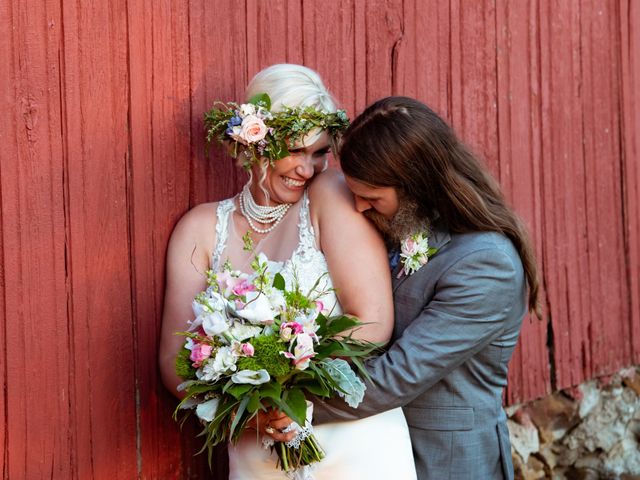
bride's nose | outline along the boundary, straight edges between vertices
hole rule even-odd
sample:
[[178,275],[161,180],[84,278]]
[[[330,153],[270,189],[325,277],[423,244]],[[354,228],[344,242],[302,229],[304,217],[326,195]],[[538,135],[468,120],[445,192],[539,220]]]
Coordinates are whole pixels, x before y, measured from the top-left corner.
[[299,164],[296,166],[295,170],[297,174],[306,179],[310,179],[315,174],[313,162],[310,155],[301,156]]

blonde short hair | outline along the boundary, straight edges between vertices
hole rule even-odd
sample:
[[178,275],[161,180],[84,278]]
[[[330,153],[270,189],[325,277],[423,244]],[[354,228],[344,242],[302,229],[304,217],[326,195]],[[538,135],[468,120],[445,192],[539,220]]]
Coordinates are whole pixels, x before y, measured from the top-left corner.
[[333,113],[337,111],[336,103],[332,95],[328,91],[318,73],[304,66],[293,64],[276,64],[262,70],[255,75],[248,85],[246,92],[247,100],[259,93],[267,93],[271,99],[271,110],[275,112],[279,111],[285,106],[294,108],[311,106],[320,111],[327,113]]

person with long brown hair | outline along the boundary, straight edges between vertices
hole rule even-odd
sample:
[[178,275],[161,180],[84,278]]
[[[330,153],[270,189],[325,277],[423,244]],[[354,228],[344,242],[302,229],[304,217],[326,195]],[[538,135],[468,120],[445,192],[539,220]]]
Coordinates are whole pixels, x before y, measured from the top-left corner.
[[506,202],[496,181],[453,131],[433,110],[415,99],[390,96],[371,105],[352,123],[341,141],[340,160],[347,184],[354,194],[356,209],[368,217],[386,237],[392,265],[395,321],[392,343],[384,354],[366,363],[370,376],[364,402],[355,410],[337,403],[316,401],[314,422],[360,419],[402,405],[409,426],[419,479],[488,479],[513,478],[509,438],[501,397],[507,382],[508,364],[519,335],[522,320],[528,309],[538,313],[538,283],[533,250],[524,226]]

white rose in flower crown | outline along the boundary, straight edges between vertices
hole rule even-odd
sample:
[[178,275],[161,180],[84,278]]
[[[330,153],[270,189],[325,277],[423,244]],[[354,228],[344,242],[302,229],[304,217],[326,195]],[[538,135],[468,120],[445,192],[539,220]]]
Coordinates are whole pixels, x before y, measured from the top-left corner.
[[253,104],[248,103],[246,104],[242,104],[239,109],[240,115],[243,119],[244,118],[250,115],[255,115],[256,113],[256,106]]
[[267,324],[272,323],[276,314],[267,296],[263,293],[255,291],[251,291],[246,294],[246,303],[243,309],[237,311],[236,313],[238,316],[247,320],[253,324]]
[[243,119],[239,136],[248,144],[256,143],[265,138],[268,131],[268,129],[263,120],[255,115],[249,115]]

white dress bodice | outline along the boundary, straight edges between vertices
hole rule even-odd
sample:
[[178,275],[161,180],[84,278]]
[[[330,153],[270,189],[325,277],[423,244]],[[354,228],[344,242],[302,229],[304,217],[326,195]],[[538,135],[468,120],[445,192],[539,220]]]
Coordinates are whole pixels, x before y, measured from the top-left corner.
[[[389,479],[412,480],[416,478],[409,433],[405,418],[400,407],[361,420],[326,424],[314,426],[314,432],[326,455],[322,461],[312,466],[311,475],[314,480],[385,480]],[[298,244],[285,262],[281,272],[289,289],[295,281],[304,292],[312,289],[321,276],[321,289],[326,292],[320,299],[333,316],[343,312],[332,285],[324,254],[316,246],[315,232],[310,220],[309,200],[306,191],[299,209],[298,226]],[[255,434],[246,433],[236,445],[229,445],[230,480],[287,480],[287,475],[276,467],[276,455],[265,448]],[[225,258],[227,244],[233,225],[234,199],[229,199],[219,203],[217,211],[216,244],[212,259],[212,268],[217,271]]]
[[[283,262],[283,267],[280,272],[284,278],[288,289],[296,285],[304,292],[308,292],[315,286],[317,290],[326,292],[320,299],[331,315],[338,315],[343,313],[333,287],[324,254],[316,247],[316,241],[314,229],[310,219],[309,202],[306,190],[301,200],[297,225],[298,233],[298,242],[290,257]],[[235,210],[234,198],[220,202],[217,210],[218,220],[216,228],[216,235],[217,241],[211,264],[214,271],[219,270],[224,259],[229,259],[224,256],[227,241],[233,228],[232,221],[232,215]],[[230,262],[235,269],[233,256]],[[259,249],[254,253],[260,253]]]

